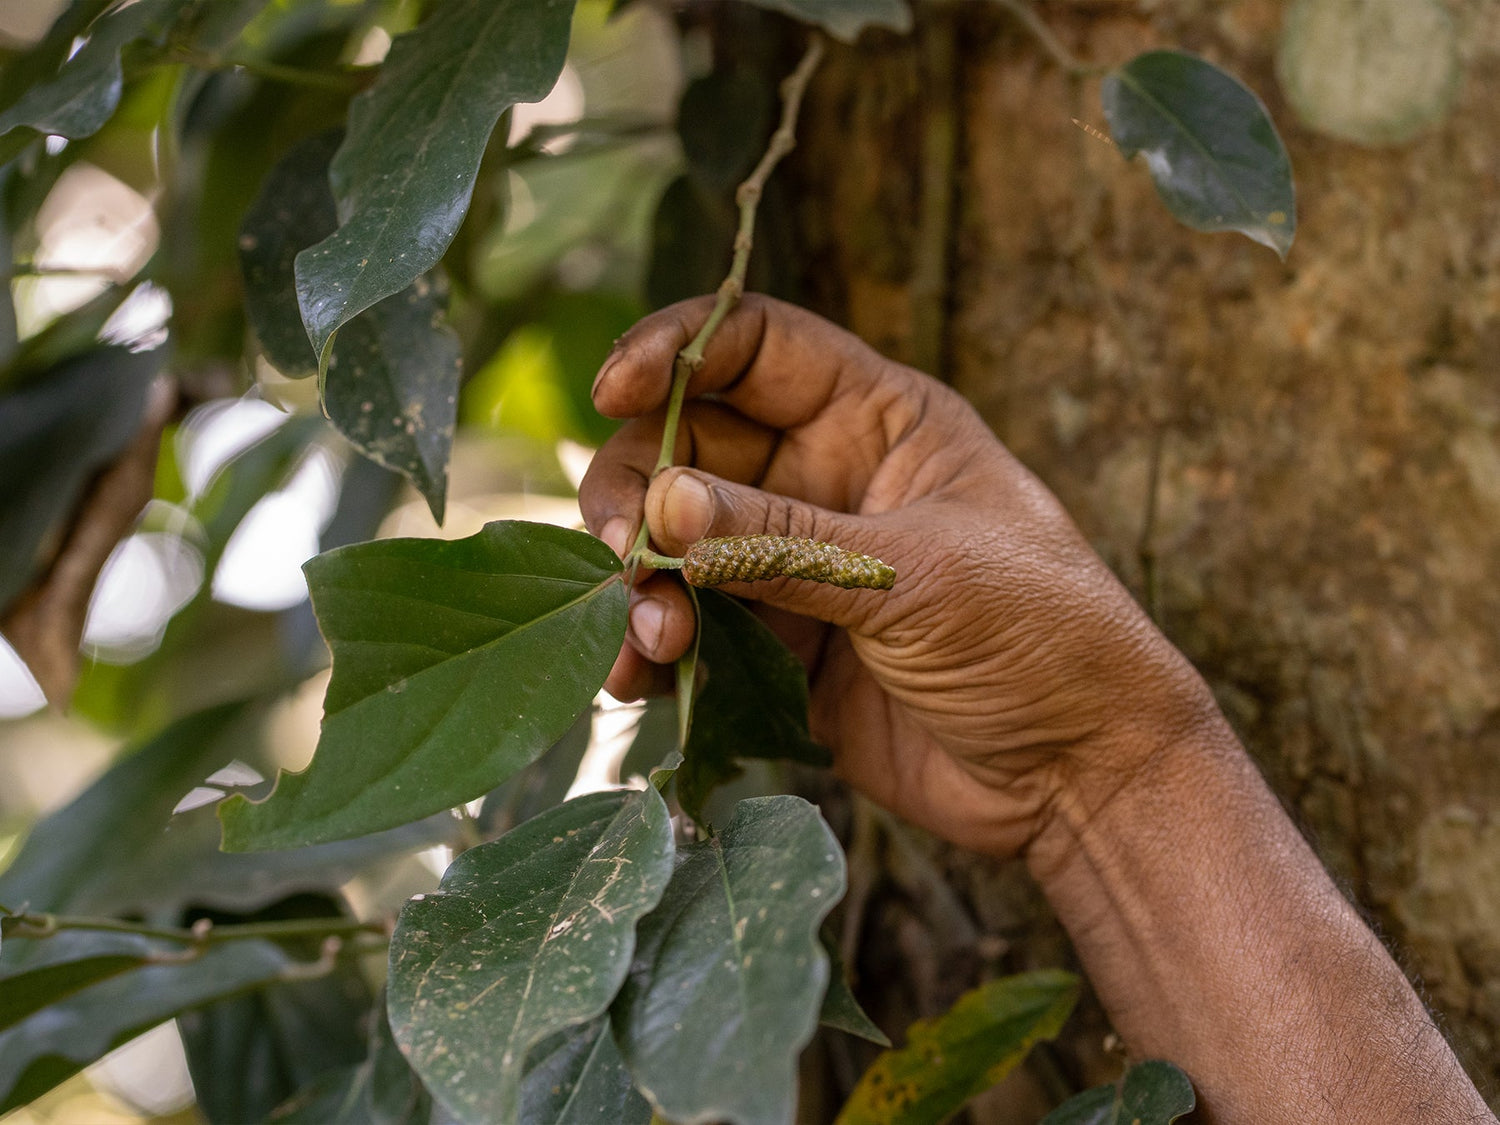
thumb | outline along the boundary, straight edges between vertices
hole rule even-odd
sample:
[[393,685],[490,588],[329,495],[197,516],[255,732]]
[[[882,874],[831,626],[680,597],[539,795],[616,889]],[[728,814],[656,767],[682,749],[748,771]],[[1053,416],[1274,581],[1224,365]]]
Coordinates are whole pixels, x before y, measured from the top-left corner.
[[[693,470],[678,468],[665,471],[648,488],[645,510],[652,537],[663,550],[680,555],[697,540],[711,536],[775,535],[821,540],[852,551],[879,556],[881,535],[875,520],[832,510]],[[857,631],[885,595],[880,591],[846,590],[810,581],[782,578],[763,581],[725,584],[726,591]]]

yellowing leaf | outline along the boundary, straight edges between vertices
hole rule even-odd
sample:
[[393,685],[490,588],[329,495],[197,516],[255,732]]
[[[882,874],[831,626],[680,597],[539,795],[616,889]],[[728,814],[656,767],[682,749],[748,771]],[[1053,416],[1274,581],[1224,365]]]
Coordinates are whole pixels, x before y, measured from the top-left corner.
[[862,1077],[838,1118],[837,1125],[936,1125],[961,1108],[969,1099],[996,1084],[1018,1064],[1035,1042],[1055,1036],[1069,1015],[1078,995],[1078,979],[1062,971],[1044,971],[993,980],[965,994],[940,1018],[916,1021],[908,1030],[906,1046],[882,1053]]

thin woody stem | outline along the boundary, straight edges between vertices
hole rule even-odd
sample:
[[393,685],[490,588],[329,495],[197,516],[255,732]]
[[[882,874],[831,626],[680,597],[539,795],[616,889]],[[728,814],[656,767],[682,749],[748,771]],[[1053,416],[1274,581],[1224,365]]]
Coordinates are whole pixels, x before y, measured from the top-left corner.
[[[825,50],[821,36],[814,35],[797,67],[782,83],[783,106],[781,120],[756,168],[737,190],[735,199],[739,208],[739,225],[734,242],[731,270],[719,287],[713,311],[690,343],[679,352],[674,362],[673,375],[660,451],[652,476],[673,465],[682,407],[691,375],[703,366],[707,346],[724,319],[734,308],[744,292],[758,206],[765,185],[776,164],[795,147],[795,127],[806,88]],[[643,522],[632,553],[642,560],[649,534]]]
[[334,918],[320,919],[303,919],[215,926],[205,920],[190,928],[158,927],[111,918],[58,915],[23,913],[6,913],[4,929],[6,938],[16,939],[27,938],[44,939],[66,930],[124,933],[197,945],[209,945],[241,940],[261,939],[278,940],[308,937],[332,937],[366,933],[384,934],[385,930],[383,923]]
[[1088,77],[1102,72],[1102,68],[1085,64],[1068,50],[1046,24],[1024,0],[994,0],[1019,21],[1060,68],[1073,78]]

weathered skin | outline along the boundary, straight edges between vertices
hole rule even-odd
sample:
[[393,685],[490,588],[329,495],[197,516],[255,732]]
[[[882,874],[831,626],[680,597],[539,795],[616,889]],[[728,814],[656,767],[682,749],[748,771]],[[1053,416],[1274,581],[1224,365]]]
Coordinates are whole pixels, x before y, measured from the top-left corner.
[[[1119,585],[1048,491],[1005,450],[960,396],[804,310],[752,297],[724,322],[690,388],[679,454],[690,464],[651,478],[674,355],[707,316],[711,301],[686,302],[650,317],[624,336],[596,380],[593,398],[603,414],[631,419],[597,456],[579,497],[588,526],[624,553],[644,510],[654,543],[675,555],[706,535],[785,534],[832,541],[888,560],[903,577],[890,593],[841,589],[783,579],[727,587],[782,612],[772,620],[809,663],[814,735],[834,749],[838,772],[879,804],[953,842],[995,856],[1022,855],[1072,937],[1109,1014],[1135,1055],[1171,1058],[1193,1076],[1212,1122],[1493,1121],[1399,969],[1328,878],[1235,739],[1203,681]],[[630,636],[605,686],[625,699],[660,685],[660,666],[685,652],[693,623],[684,593],[661,575],[637,588]]]

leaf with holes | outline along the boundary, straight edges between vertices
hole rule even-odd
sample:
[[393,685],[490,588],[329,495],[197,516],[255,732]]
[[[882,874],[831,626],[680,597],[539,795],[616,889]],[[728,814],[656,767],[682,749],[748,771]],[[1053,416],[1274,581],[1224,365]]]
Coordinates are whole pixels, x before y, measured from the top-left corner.
[[905,33],[912,28],[912,16],[907,0],[748,0],[757,6],[785,13],[802,21],[820,26],[834,37],[846,42],[852,42],[866,26],[880,27],[899,33]]
[[332,335],[344,324],[380,300],[404,289],[439,262],[466,214],[482,156],[498,117],[513,104],[539,100],[550,90],[563,66],[575,0],[492,0],[488,3],[439,4],[417,28],[395,40],[375,84],[351,104],[347,134],[329,169],[341,225],[336,232],[297,255],[296,282],[302,317],[322,370],[328,365]]
[[1253,92],[1228,73],[1200,58],[1177,51],[1154,51],[1143,54],[1106,76],[1100,89],[1104,111],[1116,143],[1127,157],[1142,154],[1164,204],[1179,221],[1198,231],[1239,231],[1285,257],[1295,235],[1295,193],[1289,156],[1264,105]]
[[904,1125],[934,1125],[947,1119],[967,1101],[997,1083],[1021,1061],[1035,1042],[1055,1036],[1069,1015],[1079,994],[1077,977],[1061,971],[1044,971],[993,980],[964,994],[946,1014],[931,1020],[919,1020],[908,1029],[906,1046],[882,1053],[864,1074],[837,1119],[837,1125],[872,1125],[899,1120]]
[[448,868],[438,892],[413,899],[404,907],[392,941],[388,1006],[395,1037],[427,1085],[461,1121],[475,1124],[515,1120],[527,1055],[535,1044],[559,1031],[602,1015],[613,999],[631,962],[637,920],[656,905],[671,875],[674,850],[670,817],[660,795],[650,787],[642,791],[598,793],[575,799],[537,817],[498,840],[466,851]]
[[741,801],[730,824],[715,838],[680,849],[681,859],[658,908],[641,921],[631,974],[611,1010],[616,1039],[638,1086],[666,1120],[688,1122],[731,1120],[741,1125],[779,1125],[791,1119],[795,1099],[796,1058],[816,1029],[830,965],[817,937],[821,921],[846,890],[844,859],[837,842],[816,808],[800,798],[782,795]]
[[591,535],[548,525],[501,520],[462,540],[393,539],[356,544],[319,555],[305,566],[315,612],[332,651],[333,665],[319,745],[307,771],[280,775],[275,792],[258,805],[236,795],[219,806],[226,851],[268,850],[329,841],[394,827],[481,796],[547,751],[590,703],[619,651],[626,625],[626,596],[618,556]]
[[1076,1095],[1048,1114],[1038,1125],[1170,1125],[1195,1108],[1196,1100],[1191,1083],[1181,1070],[1169,1063],[1158,1060],[1149,1060],[1131,1067],[1118,1084],[1093,1088]]

